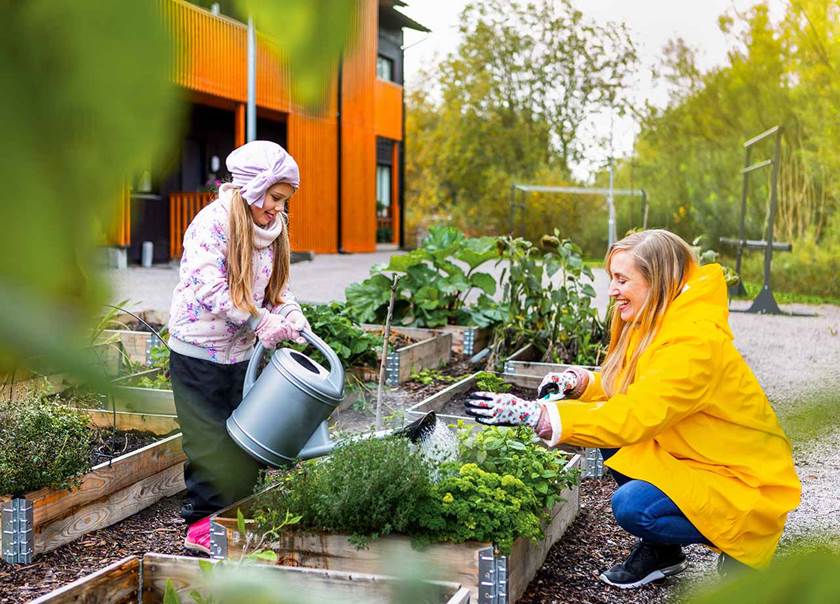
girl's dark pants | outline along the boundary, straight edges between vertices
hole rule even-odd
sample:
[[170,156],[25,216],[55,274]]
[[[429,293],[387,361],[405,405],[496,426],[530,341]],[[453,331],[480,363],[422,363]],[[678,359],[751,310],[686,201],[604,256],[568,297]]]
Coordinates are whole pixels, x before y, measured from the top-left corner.
[[170,373],[178,418],[183,436],[183,449],[188,459],[184,473],[187,495],[181,514],[188,523],[193,523],[251,494],[262,465],[247,454],[228,436],[225,426],[226,420],[241,401],[244,378],[248,362],[226,365],[189,357],[171,351],[170,358]]

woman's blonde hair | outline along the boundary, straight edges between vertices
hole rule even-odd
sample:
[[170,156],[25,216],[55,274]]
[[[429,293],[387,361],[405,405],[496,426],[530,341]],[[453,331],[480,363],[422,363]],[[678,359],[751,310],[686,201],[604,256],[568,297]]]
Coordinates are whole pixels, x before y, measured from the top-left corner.
[[[233,304],[236,308],[253,314],[257,312],[254,302],[252,287],[254,275],[253,270],[254,240],[254,224],[248,204],[241,196],[239,189],[233,191],[230,207],[229,236],[227,251],[228,286]],[[288,236],[288,227],[284,213],[279,213],[276,220],[284,220],[282,232],[273,242],[273,266],[271,276],[265,291],[265,300],[274,305],[282,303],[282,293],[286,286],[290,270],[290,246]]]
[[[678,236],[664,229],[654,229],[632,234],[613,244],[608,251],[605,262],[610,278],[612,278],[610,263],[615,254],[622,251],[632,254],[635,265],[649,286],[649,293],[631,322],[622,321],[618,306],[612,310],[609,348],[602,367],[602,383],[608,396],[625,392],[634,379],[638,360],[656,336],[667,308],[680,293],[691,270],[697,263],[694,252],[688,244]],[[634,329],[640,329],[641,339],[627,360],[627,350]]]

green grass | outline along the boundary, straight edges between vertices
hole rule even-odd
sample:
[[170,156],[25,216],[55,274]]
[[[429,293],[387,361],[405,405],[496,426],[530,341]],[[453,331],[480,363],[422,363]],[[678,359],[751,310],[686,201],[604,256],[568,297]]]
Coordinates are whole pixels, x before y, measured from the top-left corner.
[[840,406],[840,393],[825,392],[814,395],[812,399],[795,410],[790,411],[780,416],[780,422],[788,437],[795,445],[801,445],[825,435],[840,427],[840,414],[838,414],[838,406]]
[[[773,294],[777,302],[781,304],[825,304],[840,305],[840,297],[832,296],[813,294],[809,294],[780,291],[773,287]],[[744,284],[747,291],[747,296],[738,296],[734,299],[746,300],[750,300],[754,299],[762,287],[762,283],[749,281],[745,281]]]

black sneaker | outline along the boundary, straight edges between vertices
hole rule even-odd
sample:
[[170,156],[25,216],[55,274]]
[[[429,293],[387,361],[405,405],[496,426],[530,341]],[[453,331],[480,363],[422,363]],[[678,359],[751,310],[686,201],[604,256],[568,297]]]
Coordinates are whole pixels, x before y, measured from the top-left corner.
[[640,540],[623,563],[618,564],[600,575],[600,579],[610,585],[624,589],[636,588],[681,572],[688,567],[688,563],[679,545],[670,545],[656,544]]

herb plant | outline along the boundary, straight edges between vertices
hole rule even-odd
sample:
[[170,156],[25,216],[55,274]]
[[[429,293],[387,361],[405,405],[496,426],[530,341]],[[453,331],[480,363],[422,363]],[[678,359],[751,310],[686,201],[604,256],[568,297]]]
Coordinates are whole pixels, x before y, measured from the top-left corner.
[[507,383],[504,379],[491,372],[484,371],[476,373],[476,390],[484,392],[500,393],[507,392],[511,389],[511,385]]
[[381,439],[371,438],[351,442],[339,447],[327,458],[319,462],[302,464],[291,472],[280,477],[281,485],[260,495],[254,517],[261,532],[275,529],[278,518],[284,518],[287,512],[300,517],[299,526],[305,528],[351,534],[354,543],[363,546],[369,540],[395,532],[409,532],[413,522],[420,510],[427,505],[431,486],[429,465],[418,453],[412,450],[408,440],[399,437]]
[[[394,324],[424,327],[437,327],[453,324],[488,326],[501,319],[498,307],[491,297],[496,292],[496,282],[490,274],[478,271],[478,267],[497,256],[495,239],[490,237],[468,238],[454,227],[433,227],[419,248],[408,253],[392,256],[388,264],[373,267],[371,277],[360,283],[349,286],[346,291],[348,310],[352,316],[362,322],[384,323],[391,294],[391,279],[385,273],[397,272],[403,275],[398,284],[394,309]],[[480,292],[478,299],[471,307],[466,307],[466,299],[474,289]]]
[[18,496],[45,487],[64,489],[78,485],[81,475],[90,470],[90,451],[92,435],[88,415],[83,412],[64,406],[41,395],[31,393],[21,400],[7,403],[0,411],[0,494]]
[[568,460],[564,453],[555,449],[548,449],[537,443],[532,430],[521,426],[514,428],[487,427],[476,432],[459,421],[458,437],[460,458],[463,463],[475,463],[484,470],[501,474],[510,474],[523,481],[534,493],[538,501],[538,507],[547,513],[552,509],[557,501],[557,494],[563,490],[576,484],[578,477],[577,472],[566,472],[564,468]]

